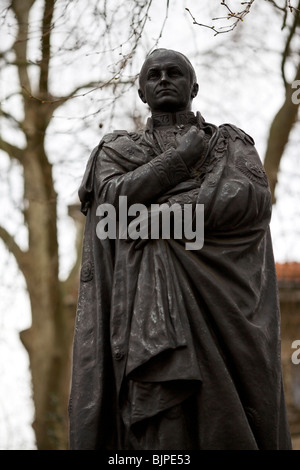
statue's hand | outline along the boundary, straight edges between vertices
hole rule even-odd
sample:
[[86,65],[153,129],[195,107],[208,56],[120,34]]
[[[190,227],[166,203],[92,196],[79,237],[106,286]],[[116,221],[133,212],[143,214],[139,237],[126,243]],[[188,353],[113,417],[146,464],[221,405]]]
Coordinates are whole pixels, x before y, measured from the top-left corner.
[[188,167],[193,165],[200,159],[204,152],[206,148],[206,143],[204,139],[205,133],[203,130],[199,130],[193,125],[186,134],[182,138],[176,150],[180,154],[182,158],[185,162]]

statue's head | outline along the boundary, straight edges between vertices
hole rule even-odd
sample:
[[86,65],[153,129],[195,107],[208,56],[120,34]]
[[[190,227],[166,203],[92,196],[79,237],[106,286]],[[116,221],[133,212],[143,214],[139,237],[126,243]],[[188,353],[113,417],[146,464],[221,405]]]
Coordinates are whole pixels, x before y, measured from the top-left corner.
[[138,92],[140,97],[143,102],[148,104],[152,112],[162,111],[166,112],[174,112],[186,110],[190,110],[193,98],[198,94],[198,86],[195,71],[192,65],[186,56],[179,52],[167,49],[156,49],[147,57],[141,69],[139,77],[139,88]]

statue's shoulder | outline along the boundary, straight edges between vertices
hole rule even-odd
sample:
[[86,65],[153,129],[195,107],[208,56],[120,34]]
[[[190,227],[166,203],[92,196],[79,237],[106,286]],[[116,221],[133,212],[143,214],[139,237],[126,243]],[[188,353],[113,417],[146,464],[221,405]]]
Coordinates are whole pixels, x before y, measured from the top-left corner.
[[133,141],[133,142],[139,140],[141,136],[141,132],[132,132],[125,130],[115,130],[111,133],[107,133],[109,134],[104,135],[100,142],[100,146],[102,146],[106,144],[113,144],[114,147],[118,147],[123,145],[125,139],[128,144],[128,140]]
[[113,132],[105,134],[102,138],[100,142],[100,145],[108,144],[114,142],[121,137],[127,136],[128,134],[129,133],[125,130],[114,130]]
[[252,145],[255,145],[254,139],[248,134],[243,130],[236,126],[230,123],[225,123],[220,126],[220,128],[232,139],[230,140],[236,141],[234,140],[239,139],[246,143],[248,143]]

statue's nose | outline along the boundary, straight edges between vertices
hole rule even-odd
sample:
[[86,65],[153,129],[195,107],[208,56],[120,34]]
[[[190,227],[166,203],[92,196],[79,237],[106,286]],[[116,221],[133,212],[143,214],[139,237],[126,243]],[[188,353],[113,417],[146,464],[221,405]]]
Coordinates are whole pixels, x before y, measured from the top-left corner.
[[160,79],[161,83],[162,82],[168,81],[168,75],[166,71],[162,71]]

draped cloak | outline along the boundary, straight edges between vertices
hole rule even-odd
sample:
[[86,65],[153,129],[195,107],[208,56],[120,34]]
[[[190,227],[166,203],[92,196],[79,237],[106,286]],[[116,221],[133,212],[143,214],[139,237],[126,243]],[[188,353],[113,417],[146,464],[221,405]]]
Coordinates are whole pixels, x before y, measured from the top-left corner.
[[[276,275],[269,226],[271,214],[271,197],[266,176],[252,138],[233,125],[225,124],[218,127],[206,124],[201,115],[197,112],[197,127],[210,131],[210,145],[205,157],[201,156],[193,169],[189,170],[171,145],[159,146],[159,133],[150,118],[144,131],[133,133],[117,131],[105,136],[91,154],[79,192],[86,221],[73,352],[73,371],[69,407],[71,449],[115,449],[172,448],[172,435],[159,428],[158,435],[151,440],[149,430],[157,418],[166,414],[172,425],[172,411],[188,402],[192,439],[185,448],[214,450],[232,449],[291,449],[283,387],[280,354],[280,315]],[[198,250],[187,250],[184,239],[149,239],[137,250],[136,240],[126,239],[99,239],[96,232],[99,217],[95,213],[100,203],[111,203],[118,209],[118,197],[126,194],[128,204],[141,203],[150,208],[151,203],[186,204],[204,203],[204,246]]]

